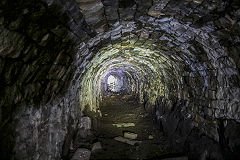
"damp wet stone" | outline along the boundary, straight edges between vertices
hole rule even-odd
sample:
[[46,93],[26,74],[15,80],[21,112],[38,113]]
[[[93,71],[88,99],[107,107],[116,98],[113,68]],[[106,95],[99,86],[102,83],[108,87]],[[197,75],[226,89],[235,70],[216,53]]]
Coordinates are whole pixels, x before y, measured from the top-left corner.
[[[173,158],[192,159],[233,159],[239,156],[240,89],[239,76],[240,66],[239,51],[240,35],[239,0],[180,0],[70,0],[66,1],[56,0],[43,0],[39,1],[29,0],[16,1],[10,0],[3,0],[0,4],[0,145],[1,159],[37,160],[46,159],[58,159],[67,160],[72,158],[101,159],[121,157],[125,159],[142,159],[146,158],[161,159]],[[128,141],[142,141],[134,146],[114,140],[116,136]],[[111,75],[116,78],[108,84],[108,79]]]

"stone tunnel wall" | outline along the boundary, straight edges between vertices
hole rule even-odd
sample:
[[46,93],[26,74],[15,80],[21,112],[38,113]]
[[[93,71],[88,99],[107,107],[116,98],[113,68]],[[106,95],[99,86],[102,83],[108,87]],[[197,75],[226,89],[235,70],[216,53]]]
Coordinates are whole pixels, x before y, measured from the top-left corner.
[[15,155],[17,159],[59,159],[66,133],[68,132],[69,125],[76,124],[82,115],[78,104],[77,93],[77,79],[74,75],[80,61],[78,53],[78,45],[82,42],[94,36],[95,32],[89,28],[82,15],[76,2],[72,0],[68,1],[62,1],[58,0],[50,1],[37,1],[33,0],[29,1],[4,1],[0,1],[0,86],[0,141],[1,147],[0,151],[2,159],[12,159]]
[[[155,98],[154,104],[147,105],[164,127],[164,120],[172,118],[165,107],[180,106],[190,114],[195,126],[199,127],[207,134],[220,142],[216,119],[228,119],[239,120],[239,71],[240,67],[239,50],[240,35],[239,10],[239,2],[235,0],[231,1],[183,0],[178,1],[170,0],[156,1],[142,0],[130,1],[126,3],[122,0],[92,0],[64,1],[60,0],[54,1],[35,1],[17,2],[4,0],[0,2],[0,97],[0,116],[1,144],[7,144],[1,147],[1,153],[7,153],[3,156],[15,155],[19,159],[57,159],[66,155],[70,146],[72,131],[83,121],[79,105],[79,77],[87,71],[86,67],[99,49],[109,44],[121,43],[127,39],[134,39],[138,45],[152,45],[140,38],[148,38],[154,39],[162,43],[158,49],[168,53],[169,49],[176,52],[174,57],[181,61],[184,58],[176,54],[183,52],[188,55],[187,68],[183,68],[184,72],[179,79],[182,83],[176,92],[168,94],[184,102],[159,96]],[[94,39],[88,39],[95,36],[95,32],[89,28],[88,24],[99,33]],[[80,8],[86,18],[86,23],[79,9]],[[232,136],[232,147],[236,137]],[[178,119],[173,126],[179,125]],[[188,113],[182,117],[188,119]],[[226,128],[235,125],[230,123]],[[14,152],[10,151],[15,145]],[[65,137],[68,133],[69,137]]]
[[[132,0],[128,1],[124,0],[78,0],[79,5],[82,10],[83,14],[91,20],[90,25],[97,30],[101,30],[100,33],[107,30],[109,28],[113,27],[114,24],[119,21],[135,21],[141,16],[149,15],[155,18],[162,17],[173,17],[182,23],[191,25],[195,28],[197,28],[205,26],[205,28],[213,29],[212,36],[217,38],[221,45],[225,46],[229,53],[229,55],[236,63],[239,71],[239,57],[237,53],[239,49],[239,20],[239,5],[240,5],[238,0],[227,1],[221,0],[179,0],[181,1],[165,0],[160,1],[158,0]],[[103,25],[91,25],[99,22],[99,23]],[[95,16],[96,14],[102,17],[100,18]],[[109,26],[102,30],[103,26]]]
[[[157,97],[155,104],[147,104],[147,107],[154,111],[164,130],[169,134],[174,134],[174,132],[183,132],[182,137],[175,137],[178,142],[185,138],[191,131],[192,125],[198,128],[204,133],[219,143],[224,136],[230,139],[227,132],[225,136],[219,133],[221,123],[224,122],[224,129],[232,125],[231,118],[239,122],[239,55],[237,50],[239,42],[239,3],[236,1],[181,1],[177,2],[173,1],[163,1],[167,3],[161,4],[161,2],[156,3],[157,8],[151,7],[147,15],[134,14],[130,19],[119,18],[119,14],[108,14],[115,17],[107,23],[113,29],[96,37],[88,43],[90,53],[94,53],[106,43],[111,43],[114,48],[117,45],[124,45],[126,39],[136,41],[136,45],[148,45],[148,43],[140,38],[157,39],[162,47],[158,49],[166,51],[173,50],[178,54],[175,60],[180,60],[184,59],[180,52],[184,52],[189,57],[188,61],[183,61],[188,67],[183,69],[183,73],[179,78],[183,85],[173,95],[167,98],[162,96]],[[109,6],[109,13],[114,13],[114,10],[119,13],[119,6],[114,3],[103,1],[106,16],[108,21],[107,10]],[[185,123],[187,119],[191,119],[192,123]],[[173,128],[168,128],[168,122],[172,124]],[[183,126],[187,126],[191,129],[186,131]],[[92,106],[97,107],[97,101],[95,101]],[[153,95],[148,95],[151,99]],[[91,97],[95,100],[97,97]],[[232,146],[235,145],[232,140]],[[154,44],[154,42],[149,43]]]
[[[223,46],[222,48],[217,41],[218,40],[210,38],[212,30],[206,30],[203,28],[196,29],[180,23],[171,18],[155,19],[148,17],[146,26],[152,24],[151,28],[156,28],[149,31],[145,29],[135,30],[133,29],[138,27],[136,27],[134,22],[131,22],[123,24],[118,23],[117,27],[108,33],[93,38],[88,44],[89,48],[86,50],[94,57],[94,53],[102,44],[106,44],[106,40],[112,42],[114,48],[115,43],[126,45],[126,39],[134,41],[135,45],[150,46],[153,42],[142,39],[142,32],[149,36],[153,32],[152,37],[145,37],[148,38],[159,38],[159,44],[154,45],[159,46],[158,50],[165,50],[165,54],[170,54],[180,59],[174,59],[177,61],[183,61],[182,52],[188,55],[189,57],[185,62],[189,68],[184,68],[181,77],[177,77],[182,80],[184,85],[183,88],[179,89],[181,91],[177,97],[186,99],[192,97],[196,97],[200,99],[195,104],[205,103],[205,107],[210,108],[216,106],[221,106],[221,101],[228,101],[225,103],[229,105],[226,108],[237,107],[229,111],[229,114],[225,112],[226,117],[230,118],[239,119],[236,113],[238,113],[238,105],[233,105],[238,102],[239,91],[238,82],[238,73],[237,68],[233,60],[227,57],[227,53]],[[216,113],[209,113],[210,116],[223,117],[218,110]],[[230,98],[223,97],[223,94],[227,94],[232,93],[232,99]],[[186,33],[179,33],[178,29],[187,30],[189,31]],[[132,31],[129,27],[131,23],[133,26]],[[204,102],[206,98],[210,101],[206,103]],[[87,59],[91,59],[91,57],[87,57]],[[83,73],[88,70],[86,68]],[[182,91],[185,95],[181,95]],[[121,37],[125,34],[126,37]]]

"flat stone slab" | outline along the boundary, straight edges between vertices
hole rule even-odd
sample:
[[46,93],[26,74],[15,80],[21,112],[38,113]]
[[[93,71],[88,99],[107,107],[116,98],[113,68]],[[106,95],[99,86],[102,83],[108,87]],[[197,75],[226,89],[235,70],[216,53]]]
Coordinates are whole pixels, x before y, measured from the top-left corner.
[[94,143],[91,151],[94,152],[96,152],[102,150],[102,146],[100,142],[95,142],[97,143]]
[[151,135],[149,135],[148,138],[149,139],[151,140],[155,138]]
[[124,143],[131,145],[139,144],[143,142],[142,141],[132,140],[130,140],[126,138],[119,136],[120,137],[115,137],[114,140]]
[[136,125],[133,123],[118,123],[116,124],[111,124],[114,126],[119,127],[117,128],[124,127],[134,127]]
[[129,132],[124,132],[124,138],[133,139],[137,139],[137,134]]
[[72,160],[89,160],[91,155],[91,151],[87,149],[83,148],[78,148],[80,149],[76,149],[78,150],[76,151],[71,159]]

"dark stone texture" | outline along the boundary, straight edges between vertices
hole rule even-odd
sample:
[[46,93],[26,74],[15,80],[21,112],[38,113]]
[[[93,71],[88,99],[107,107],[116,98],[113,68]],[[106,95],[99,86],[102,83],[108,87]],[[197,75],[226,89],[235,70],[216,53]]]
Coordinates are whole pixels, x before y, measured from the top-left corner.
[[134,7],[132,6],[136,3],[135,2],[134,0],[119,0],[119,8],[129,8]]
[[[88,70],[87,66],[101,48],[109,44],[118,45],[124,38],[129,39],[133,38],[134,45],[139,47],[145,46],[164,55],[163,72],[160,76],[165,88],[164,93],[168,97],[161,97],[156,102],[156,106],[150,102],[151,95],[145,99],[145,107],[146,111],[155,115],[161,128],[169,138],[169,143],[181,151],[185,148],[190,154],[190,158],[233,159],[239,149],[239,89],[240,83],[239,79],[240,63],[239,53],[240,33],[240,19],[239,0],[208,0],[164,0],[160,1],[154,0],[89,0],[66,1],[58,0],[43,0],[39,1],[33,0],[24,1],[2,0],[0,4],[0,122],[0,147],[3,159],[14,159],[12,148],[16,147],[15,151],[19,159],[34,159],[63,158],[71,156],[71,142],[75,141],[75,150],[82,145],[86,148],[90,146],[86,141],[91,141],[91,131],[76,126],[81,125],[77,117],[81,117],[78,97],[80,77]],[[151,72],[146,69],[147,74],[151,77]],[[174,66],[168,66],[169,62],[174,63]],[[103,33],[96,35],[96,31]],[[84,48],[81,42],[85,42]],[[14,134],[16,129],[18,136]]]
[[229,157],[232,159],[236,158],[234,157],[239,157],[240,141],[239,134],[240,136],[240,130],[239,126],[240,124],[234,121],[230,120],[229,121],[225,121],[225,124],[223,132],[224,139],[222,139],[226,141],[222,142],[224,146],[229,148],[225,148],[225,151],[229,151],[225,153],[226,155],[224,156]]
[[[0,77],[0,94],[1,98],[0,102],[1,114],[0,128],[1,132],[0,139],[1,143],[0,150],[3,159],[11,159],[14,157],[12,150],[15,140],[14,131],[13,133],[15,122],[13,116],[17,109],[23,105],[32,105],[39,106],[40,103],[46,103],[55,96],[66,93],[65,89],[69,84],[68,80],[72,75],[75,68],[71,67],[79,43],[95,35],[95,34],[89,27],[84,20],[82,15],[75,1],[72,0],[67,2],[59,1],[37,1],[33,0],[27,1],[1,1],[0,6],[1,13],[0,16],[1,21],[0,28],[0,64],[1,68]],[[27,150],[30,158],[33,151]],[[28,146],[29,150],[32,147]]]
[[200,130],[198,127],[193,126],[192,119],[184,115],[183,108],[183,102],[175,102],[172,106],[166,107],[166,103],[163,99],[159,98],[156,104],[156,122],[160,125],[160,129],[162,129],[164,133],[168,138],[169,144],[170,142],[171,147],[180,152],[187,152],[190,159],[219,159],[217,160],[226,159],[236,159],[239,155],[239,129],[239,123],[232,120],[223,120],[219,119],[217,128],[218,132],[217,133],[219,136],[219,140],[217,141],[211,138]]

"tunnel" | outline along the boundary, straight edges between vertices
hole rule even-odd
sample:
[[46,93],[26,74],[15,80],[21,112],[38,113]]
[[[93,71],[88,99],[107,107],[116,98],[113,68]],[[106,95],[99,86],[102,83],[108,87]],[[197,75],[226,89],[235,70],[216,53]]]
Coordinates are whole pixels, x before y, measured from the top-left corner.
[[1,159],[8,160],[78,160],[101,159],[152,159],[175,160],[238,160],[240,155],[240,12],[240,0],[85,0],[1,0],[0,5],[0,146]]

